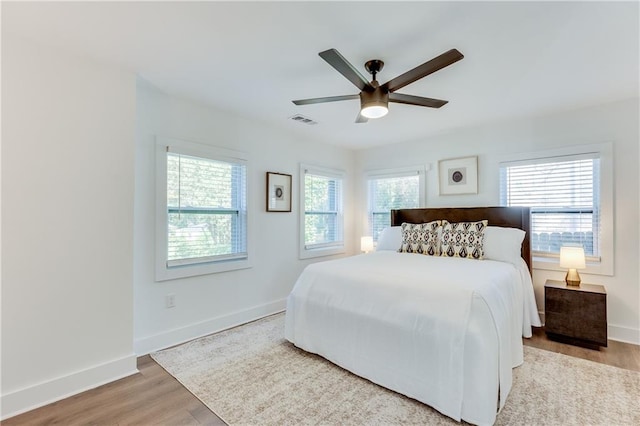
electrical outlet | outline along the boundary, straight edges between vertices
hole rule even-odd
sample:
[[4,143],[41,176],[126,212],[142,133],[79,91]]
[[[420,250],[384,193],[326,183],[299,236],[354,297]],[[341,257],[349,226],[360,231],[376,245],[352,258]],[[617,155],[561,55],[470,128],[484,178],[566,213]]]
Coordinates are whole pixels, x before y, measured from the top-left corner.
[[165,300],[165,304],[166,308],[174,308],[175,306],[175,294],[167,294]]

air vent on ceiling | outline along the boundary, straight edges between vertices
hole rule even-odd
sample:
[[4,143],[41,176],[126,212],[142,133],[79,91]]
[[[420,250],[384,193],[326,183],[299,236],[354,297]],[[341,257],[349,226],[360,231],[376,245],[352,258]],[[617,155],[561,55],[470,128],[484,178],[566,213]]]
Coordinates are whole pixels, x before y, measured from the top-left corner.
[[309,118],[299,114],[290,117],[291,120],[301,123],[309,125],[313,125],[318,124],[317,122]]

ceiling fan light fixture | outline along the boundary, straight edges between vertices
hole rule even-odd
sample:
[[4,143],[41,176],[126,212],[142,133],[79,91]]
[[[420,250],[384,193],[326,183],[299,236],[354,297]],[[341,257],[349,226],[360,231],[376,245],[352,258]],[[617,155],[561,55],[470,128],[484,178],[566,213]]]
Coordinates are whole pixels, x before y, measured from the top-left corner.
[[384,116],[388,113],[388,107],[382,103],[371,104],[364,106],[361,110],[361,115],[367,118],[371,119],[380,118]]
[[370,119],[380,118],[384,116],[388,113],[388,94],[379,89],[374,90],[376,91],[370,92],[363,91],[360,95],[361,99],[361,115]]

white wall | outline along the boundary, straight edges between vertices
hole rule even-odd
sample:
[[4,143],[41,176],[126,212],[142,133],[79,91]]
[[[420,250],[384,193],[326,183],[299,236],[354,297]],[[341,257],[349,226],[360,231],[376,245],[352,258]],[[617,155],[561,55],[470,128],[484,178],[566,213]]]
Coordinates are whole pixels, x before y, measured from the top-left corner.
[[136,362],[132,346],[133,316],[132,275],[133,255],[133,179],[135,124],[135,75],[19,40],[2,33],[2,287],[2,418],[135,372]]
[[[613,276],[581,274],[583,282],[606,285],[608,295],[609,338],[640,344],[640,283],[639,264],[640,252],[638,239],[628,237],[638,235],[640,214],[638,197],[639,185],[638,161],[640,136],[638,128],[639,118],[638,98],[629,100],[546,116],[497,123],[453,131],[424,140],[391,145],[359,151],[356,157],[356,173],[361,177],[358,185],[362,185],[362,174],[365,170],[413,165],[421,161],[432,166],[427,175],[426,207],[451,206],[476,206],[499,205],[498,162],[510,154],[526,153],[576,145],[596,144],[612,142],[614,153],[614,225],[615,263]],[[438,159],[478,155],[479,190],[477,195],[438,196]],[[540,311],[544,311],[544,282],[548,279],[564,279],[564,273],[559,271],[534,270],[533,274],[536,297]],[[366,211],[360,209],[359,217],[366,218]],[[358,205],[365,206],[361,198]]]
[[[354,155],[352,151],[297,138],[272,128],[218,110],[165,95],[139,79],[137,91],[137,123],[134,232],[135,352],[142,354],[282,310],[285,306],[285,300],[302,268],[313,261],[326,260],[331,257],[303,261],[298,259],[299,181],[298,170],[300,162],[346,170],[346,194],[345,229],[348,254],[353,252],[355,237],[352,212]],[[253,268],[161,282],[154,282],[155,156],[154,135],[186,140],[249,153],[249,204],[250,236],[253,240]],[[293,204],[291,213],[266,213],[265,208],[266,171],[293,174]],[[165,308],[166,294],[175,294],[175,308]]]

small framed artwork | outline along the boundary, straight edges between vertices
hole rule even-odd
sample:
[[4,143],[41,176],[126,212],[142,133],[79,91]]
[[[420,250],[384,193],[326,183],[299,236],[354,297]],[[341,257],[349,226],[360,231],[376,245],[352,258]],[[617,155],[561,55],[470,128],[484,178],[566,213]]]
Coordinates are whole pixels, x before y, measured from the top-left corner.
[[478,190],[477,167],[477,156],[470,157],[447,159],[439,161],[439,195],[477,194]]
[[267,172],[266,175],[267,186],[266,197],[266,212],[291,212],[292,204],[291,198],[292,192],[292,175],[272,172]]

